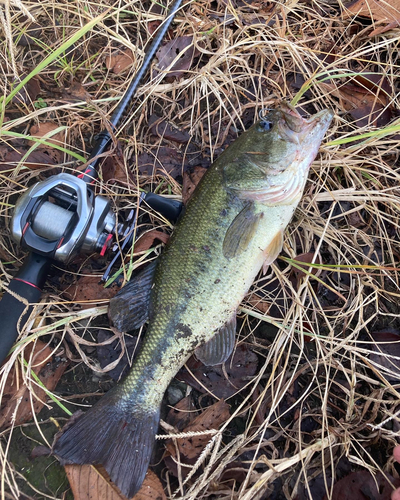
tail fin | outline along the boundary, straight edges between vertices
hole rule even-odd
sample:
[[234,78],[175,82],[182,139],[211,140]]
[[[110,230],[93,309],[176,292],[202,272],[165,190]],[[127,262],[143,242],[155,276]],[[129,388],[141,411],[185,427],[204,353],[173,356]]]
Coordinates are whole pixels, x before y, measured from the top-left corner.
[[147,412],[142,408],[133,407],[126,401],[117,401],[112,392],[103,396],[99,402],[83,415],[71,422],[53,444],[52,453],[59,458],[62,464],[68,463],[85,464],[102,464],[115,484],[127,498],[132,498],[140,488],[149,466],[159,422],[159,409],[152,413]]

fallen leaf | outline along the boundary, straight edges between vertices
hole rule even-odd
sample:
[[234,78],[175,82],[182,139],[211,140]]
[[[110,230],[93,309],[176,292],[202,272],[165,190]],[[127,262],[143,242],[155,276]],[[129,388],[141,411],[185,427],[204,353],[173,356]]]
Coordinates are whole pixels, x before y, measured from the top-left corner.
[[206,168],[200,166],[196,166],[192,169],[184,171],[183,179],[183,183],[182,194],[183,203],[186,205],[193,193],[197,185],[207,170]]
[[294,300],[293,289],[291,286],[282,283],[279,277],[274,276],[272,277],[265,277],[258,280],[257,284],[245,298],[245,301],[260,311],[278,319],[284,318],[287,312],[288,305],[288,301]]
[[[367,471],[357,471],[346,476],[339,481],[335,483],[330,500],[386,500],[390,499],[393,490],[391,483],[396,487],[400,486],[400,479],[395,479],[387,473],[384,475],[379,472],[374,475]],[[327,500],[327,495],[325,495],[323,500]]]
[[126,49],[121,52],[121,51],[107,57],[105,63],[106,67],[114,73],[117,74],[121,73],[135,62],[135,58],[131,49]]
[[13,41],[19,46],[26,47],[32,45],[37,45],[37,39],[39,39],[42,32],[43,27],[36,23],[33,22],[28,25],[24,27],[22,31],[13,37]]
[[370,36],[374,36],[394,28],[400,26],[400,0],[380,1],[382,0],[356,0],[345,6],[343,17],[346,18],[355,16],[368,17],[378,22],[385,23],[385,26],[374,29]]
[[[75,282],[67,287],[64,287],[63,295],[69,300],[79,304],[83,308],[89,308],[94,306],[92,305],[108,300],[115,295],[119,288],[114,284],[106,288],[104,286],[100,281],[99,276],[89,276],[82,276]],[[83,274],[90,271],[84,269]]]
[[[207,431],[211,429],[218,429],[222,424],[228,420],[230,416],[229,409],[229,405],[222,399],[218,401],[218,402],[207,408],[194,419],[187,427],[183,429],[182,433],[200,432]],[[179,439],[177,440],[180,453],[189,459],[194,459],[198,458],[205,447],[209,442],[211,438],[211,434],[206,434]]]
[[182,174],[183,167],[185,162],[184,156],[180,150],[170,147],[162,146],[157,149],[157,156],[147,153],[143,153],[138,156],[137,163],[140,175],[151,176],[159,175],[166,176],[171,176],[174,178]]
[[24,157],[23,166],[24,166],[32,170],[41,169],[45,167],[52,167],[57,166],[60,162],[60,154],[56,149],[48,147],[42,148],[37,148],[33,151],[25,158],[26,155],[30,148],[26,145],[22,145],[18,143],[12,147],[6,144],[0,144],[0,171],[10,170],[14,170]]
[[[96,467],[89,465],[65,465],[66,474],[69,481],[74,498],[74,500],[126,500],[126,498],[112,482],[105,470],[101,467]],[[159,479],[154,472],[148,470],[141,488],[137,494],[133,497],[136,500],[165,500],[166,498],[163,488]]]
[[400,332],[393,330],[391,331],[381,331],[371,332],[370,335],[374,341],[370,343],[371,353],[369,356],[370,361],[378,365],[377,370],[380,371],[379,366],[381,367],[385,377],[389,382],[398,384],[400,381]]
[[150,470],[148,470],[144,481],[138,493],[134,496],[134,500],[166,500],[166,496],[160,480],[156,474]]
[[[213,436],[209,433],[199,435],[177,439],[166,442],[167,455],[164,459],[167,466],[172,474],[177,478],[180,474],[183,478],[188,474],[191,468]],[[195,417],[189,425],[182,430],[182,433],[201,432],[219,428],[230,416],[229,405],[222,399],[206,409],[201,413]],[[180,466],[180,471],[178,471],[177,462]]]
[[152,114],[149,119],[148,125],[152,134],[161,137],[161,138],[183,144],[187,143],[190,139],[190,135],[186,131],[182,131],[175,127],[168,121],[160,117],[155,114]]
[[[12,99],[12,102],[18,104],[18,103],[27,104],[34,102],[41,91],[40,83],[37,77],[32,77],[19,91]],[[14,82],[16,85],[26,77],[26,75],[21,75],[20,80]]]
[[[30,135],[33,137],[42,138],[48,134],[56,130],[60,126],[53,122],[49,121],[47,122],[41,122],[32,126],[30,129]],[[50,137],[46,137],[46,142],[52,143],[60,146],[64,146],[64,132],[61,131],[56,133]],[[38,149],[48,149],[48,146],[38,144]],[[61,154],[58,150],[54,150],[54,154],[60,155],[60,162],[61,160]],[[33,145],[37,144],[35,141],[28,141],[29,145]]]
[[69,102],[78,102],[82,101],[91,102],[91,96],[79,81],[74,81],[70,87],[63,89],[62,93],[62,97],[64,101]]
[[[62,160],[62,153],[58,150],[48,145],[38,144],[34,141],[16,140],[7,144],[5,143],[0,145],[0,171],[9,170],[13,170],[23,159],[23,166],[35,170],[45,167],[58,165]],[[57,124],[53,122],[43,122],[33,125],[30,129],[31,136],[41,138],[58,128]],[[46,139],[47,142],[59,145],[64,145],[64,137],[63,132],[59,132]],[[26,156],[32,145],[36,145],[35,149]]]
[[[195,47],[193,43],[193,36],[180,36],[168,42],[157,51],[158,65],[157,65],[160,72],[169,68],[167,75],[169,77],[178,77],[180,76],[191,67],[193,59],[199,55],[199,51]],[[172,68],[168,67],[173,63]]]
[[[30,391],[23,381],[20,365],[16,362],[10,372],[7,379],[3,394],[0,415],[0,428],[4,428],[8,427],[13,423],[20,425],[32,419],[33,413],[38,414],[43,407],[47,398],[45,390],[33,384],[34,390],[31,403]],[[58,382],[68,365],[68,361],[56,361],[53,356],[53,350],[48,346],[39,340],[37,340],[35,346],[32,363],[32,370],[39,378],[44,386],[50,391],[54,390]],[[31,343],[25,348],[24,355],[26,360],[29,360],[32,352],[33,344]]]
[[134,254],[137,254],[141,252],[146,251],[151,248],[156,240],[160,241],[165,244],[169,241],[169,235],[163,232],[156,230],[150,230],[142,235],[135,244],[134,249]]
[[379,127],[383,127],[389,123],[392,117],[393,110],[390,104],[392,92],[391,86],[388,80],[384,75],[364,73],[357,76],[351,81],[337,88],[334,84],[321,82],[321,85],[334,96],[339,98],[340,106],[350,113],[358,127],[363,127],[367,125]]
[[151,21],[147,23],[147,28],[150,35],[153,35],[156,30],[158,29],[161,24],[161,21],[155,20],[156,21]]
[[117,182],[119,181],[125,184],[129,184],[132,180],[133,176],[129,168],[127,168],[126,164],[123,159],[119,154],[109,154],[101,166],[102,175],[105,182]]
[[206,366],[193,356],[189,360],[186,365],[193,376],[183,367],[177,375],[178,380],[183,381],[202,393],[208,393],[208,390],[217,397],[226,399],[236,393],[248,383],[248,378],[254,375],[257,370],[258,358],[256,354],[248,349],[246,345],[240,343],[235,350],[233,355],[224,363],[224,369],[221,365],[213,366]]
[[191,395],[183,398],[170,409],[166,418],[166,422],[177,429],[177,431],[182,432],[185,427],[186,427],[193,421],[197,414],[194,410],[195,409]]
[[[306,252],[308,253],[299,254],[294,258],[296,267],[294,265],[291,271],[294,275],[297,281],[297,282],[301,279],[308,275],[308,271],[310,267],[310,265],[313,261],[317,264],[321,264],[321,259],[319,254],[314,260],[315,252]],[[316,275],[318,272],[318,268],[312,267],[310,271],[311,275]],[[304,263],[305,265],[300,264]],[[297,268],[300,267],[301,269]]]

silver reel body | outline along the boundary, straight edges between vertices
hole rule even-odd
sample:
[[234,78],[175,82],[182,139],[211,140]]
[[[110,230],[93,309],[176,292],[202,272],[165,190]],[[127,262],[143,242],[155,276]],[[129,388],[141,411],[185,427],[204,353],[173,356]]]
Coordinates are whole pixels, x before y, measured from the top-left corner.
[[99,252],[103,254],[110,243],[116,228],[116,217],[111,208],[110,202],[102,196],[95,196],[90,186],[80,178],[66,173],[61,173],[34,185],[17,201],[11,223],[11,235],[17,243],[30,250],[60,262],[67,263],[79,253],[89,254],[95,252]]

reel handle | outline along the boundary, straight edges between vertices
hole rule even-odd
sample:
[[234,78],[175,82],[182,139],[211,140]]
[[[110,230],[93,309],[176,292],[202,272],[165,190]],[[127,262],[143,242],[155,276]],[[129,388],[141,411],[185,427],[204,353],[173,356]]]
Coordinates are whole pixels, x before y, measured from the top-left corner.
[[[4,290],[2,299],[0,301],[0,319],[1,323],[0,336],[0,366],[8,354],[11,348],[15,342],[29,317],[32,311],[34,304],[39,302],[48,271],[51,265],[52,261],[46,257],[32,252],[27,257],[23,265],[14,278],[10,282],[9,286]],[[18,296],[25,300],[25,303],[16,297]]]

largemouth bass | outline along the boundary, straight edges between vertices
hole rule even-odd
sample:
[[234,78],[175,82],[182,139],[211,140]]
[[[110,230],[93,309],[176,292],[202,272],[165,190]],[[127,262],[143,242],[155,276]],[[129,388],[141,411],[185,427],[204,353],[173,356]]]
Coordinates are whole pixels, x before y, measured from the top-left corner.
[[53,445],[53,453],[65,463],[89,463],[102,464],[122,493],[131,498],[141,486],[149,464],[158,427],[161,402],[168,385],[177,372],[193,353],[206,364],[213,365],[225,362],[234,348],[237,309],[260,269],[274,261],[282,248],[284,232],[302,195],[309,169],[333,116],[331,110],[324,110],[308,119],[303,119],[291,105],[283,103],[244,133],[220,155],[199,183],[158,262],[144,270],[129,286],[137,301],[129,312],[132,327],[138,327],[149,317],[149,323],[142,347],[127,377],[88,411],[69,426]]

